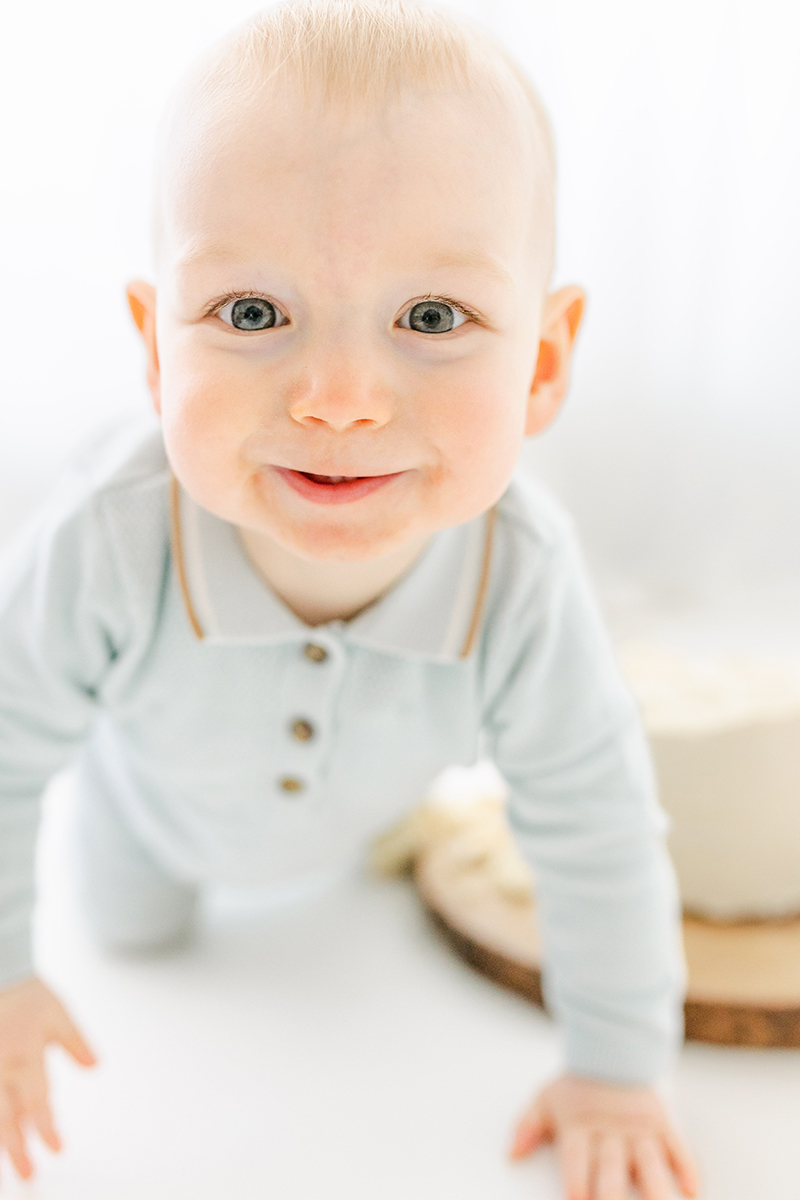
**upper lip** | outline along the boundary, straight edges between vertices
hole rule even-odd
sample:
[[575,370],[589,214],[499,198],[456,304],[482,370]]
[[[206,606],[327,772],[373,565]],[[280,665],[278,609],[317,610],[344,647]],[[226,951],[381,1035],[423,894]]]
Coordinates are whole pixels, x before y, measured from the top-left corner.
[[280,464],[272,464],[283,470],[291,470],[306,475],[314,475],[331,478],[374,478],[386,475],[403,473],[400,471],[356,471],[348,469],[324,470],[306,467],[284,466]]

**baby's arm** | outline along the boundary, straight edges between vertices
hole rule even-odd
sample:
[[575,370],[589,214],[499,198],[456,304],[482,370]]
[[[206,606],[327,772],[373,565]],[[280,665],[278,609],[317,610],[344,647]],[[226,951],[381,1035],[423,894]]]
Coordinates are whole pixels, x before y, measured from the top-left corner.
[[30,1125],[35,1128],[47,1146],[57,1152],[60,1148],[60,1139],[54,1127],[49,1104],[44,1058],[45,1047],[54,1041],[63,1046],[80,1065],[92,1066],[96,1058],[59,1000],[42,981],[34,976],[0,989],[0,1145],[5,1147],[19,1175],[26,1179],[32,1175],[33,1167],[25,1145]]
[[636,1183],[643,1200],[667,1200],[674,1194],[673,1180],[684,1196],[693,1197],[697,1192],[697,1175],[690,1156],[673,1127],[658,1095],[651,1088],[606,1083],[565,1073],[542,1090],[538,1098],[518,1123],[510,1157],[520,1159],[547,1141],[557,1142],[568,1200],[627,1200],[630,1181]]
[[503,597],[506,609],[489,629],[485,723],[491,753],[509,785],[509,820],[519,848],[533,869],[543,944],[543,989],[549,1008],[563,1024],[566,1074],[545,1089],[518,1129],[513,1153],[520,1157],[548,1138],[557,1141],[572,1200],[622,1200],[632,1174],[646,1200],[670,1196],[672,1175],[688,1195],[694,1186],[694,1171],[655,1091],[628,1081],[656,1081],[670,1068],[680,1041],[683,975],[678,895],[663,839],[665,821],[656,801],[652,767],[635,706],[621,681],[571,537],[565,532],[540,549],[538,582]]
[[57,496],[31,529],[0,559],[0,1148],[6,1147],[18,1172],[26,1178],[33,1169],[25,1147],[26,1127],[34,1126],[50,1148],[59,1147],[49,1110],[44,1065],[44,1047],[58,1041],[78,1062],[89,1065],[94,1058],[57,998],[35,975],[31,943],[31,916],[34,903],[34,866],[40,799],[50,777],[68,762],[89,731],[97,708],[96,698],[116,649],[96,598],[110,595],[101,574],[114,571],[114,560],[94,529],[101,526],[92,509],[77,498],[69,509]]

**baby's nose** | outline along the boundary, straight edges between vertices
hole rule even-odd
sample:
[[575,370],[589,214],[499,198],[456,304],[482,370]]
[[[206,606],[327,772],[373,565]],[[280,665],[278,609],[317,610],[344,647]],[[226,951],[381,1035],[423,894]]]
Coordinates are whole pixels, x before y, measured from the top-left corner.
[[324,424],[333,431],[342,432],[355,427],[368,428],[379,428],[387,424],[392,415],[393,405],[391,390],[374,372],[339,363],[309,373],[294,386],[289,403],[289,415],[301,425]]

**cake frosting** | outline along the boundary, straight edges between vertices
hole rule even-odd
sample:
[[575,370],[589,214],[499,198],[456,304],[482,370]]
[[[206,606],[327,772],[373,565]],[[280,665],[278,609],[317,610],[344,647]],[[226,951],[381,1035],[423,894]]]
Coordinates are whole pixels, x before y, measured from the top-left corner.
[[661,801],[672,820],[670,846],[686,911],[722,920],[779,918],[800,912],[800,661],[747,655],[703,656],[642,643],[625,647],[620,655],[623,671],[640,705],[655,761]]

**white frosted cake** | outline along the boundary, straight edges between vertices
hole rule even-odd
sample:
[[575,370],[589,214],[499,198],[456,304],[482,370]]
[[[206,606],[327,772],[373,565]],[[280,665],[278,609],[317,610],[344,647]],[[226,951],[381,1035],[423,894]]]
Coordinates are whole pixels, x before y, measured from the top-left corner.
[[800,913],[800,665],[799,661],[749,656],[703,657],[653,645],[629,645],[621,654],[622,669],[641,706],[656,765],[662,803],[672,819],[670,843],[686,911],[722,920],[781,917]]

